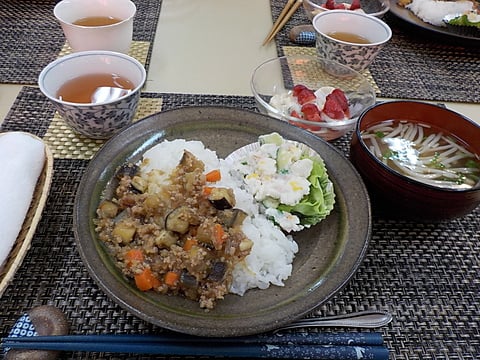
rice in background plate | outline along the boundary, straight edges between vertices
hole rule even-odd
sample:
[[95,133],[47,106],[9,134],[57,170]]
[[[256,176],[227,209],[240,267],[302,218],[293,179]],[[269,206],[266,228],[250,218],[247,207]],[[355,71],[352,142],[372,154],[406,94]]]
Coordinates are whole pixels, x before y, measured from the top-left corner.
[[446,15],[453,14],[462,14],[473,10],[474,6],[473,2],[467,0],[453,1],[429,0],[412,0],[409,4],[404,7],[408,9],[425,22],[429,23],[435,26],[447,26],[443,20]]

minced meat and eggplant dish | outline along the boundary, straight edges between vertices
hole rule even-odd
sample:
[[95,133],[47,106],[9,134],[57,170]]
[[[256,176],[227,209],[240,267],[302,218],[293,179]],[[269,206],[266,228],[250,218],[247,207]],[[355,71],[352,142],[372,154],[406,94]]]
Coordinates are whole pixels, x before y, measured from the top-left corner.
[[130,163],[122,166],[117,173],[118,183],[113,198],[103,200],[98,207],[95,223],[99,239],[105,243],[123,274],[134,281],[138,289],[145,291],[152,290],[163,294],[182,295],[199,302],[202,308],[211,309],[215,306],[216,300],[221,299],[228,293],[232,280],[232,271],[236,264],[244,259],[250,252],[253,243],[242,231],[242,224],[246,214],[241,210],[235,208],[235,197],[232,189],[215,187],[215,183],[221,175],[219,171],[213,171],[204,175],[204,164],[191,153],[185,150],[179,164],[169,176],[169,181],[164,184],[149,184],[149,179],[141,174],[139,166]]

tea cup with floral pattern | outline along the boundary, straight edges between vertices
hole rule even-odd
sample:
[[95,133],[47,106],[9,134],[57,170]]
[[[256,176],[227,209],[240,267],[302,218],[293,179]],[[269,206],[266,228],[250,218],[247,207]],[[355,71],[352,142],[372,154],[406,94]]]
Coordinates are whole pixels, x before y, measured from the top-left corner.
[[347,10],[330,10],[319,14],[314,17],[312,21],[316,34],[316,45],[317,51],[320,57],[339,62],[357,71],[362,71],[368,68],[392,36],[392,32],[389,26],[382,20],[374,16],[359,12]]
[[[125,54],[108,51],[85,51],[71,54],[57,59],[46,66],[40,74],[38,82],[40,90],[51,101],[62,118],[74,131],[89,138],[100,139],[107,139],[132,123],[139,103],[141,90],[146,80],[146,72],[144,67],[138,60]],[[75,85],[78,91],[86,87],[95,89],[86,101],[63,97],[61,89],[68,83]],[[100,75],[112,78],[113,85],[101,82]],[[127,81],[130,86],[123,88],[117,86],[119,79]],[[95,83],[74,84],[77,80],[90,81]]]

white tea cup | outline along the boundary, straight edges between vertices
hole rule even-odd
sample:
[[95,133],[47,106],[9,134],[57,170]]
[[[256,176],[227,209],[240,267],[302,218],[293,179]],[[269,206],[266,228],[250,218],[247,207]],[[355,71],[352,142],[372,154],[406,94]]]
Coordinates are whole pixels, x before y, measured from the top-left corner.
[[[136,11],[136,6],[131,0],[62,0],[54,7],[54,14],[61,25],[65,36],[70,46],[74,52],[93,50],[106,50],[125,53],[128,53],[131,43],[133,35],[133,21]],[[79,20],[85,20],[84,25],[78,24]],[[105,20],[110,18],[110,22]]]

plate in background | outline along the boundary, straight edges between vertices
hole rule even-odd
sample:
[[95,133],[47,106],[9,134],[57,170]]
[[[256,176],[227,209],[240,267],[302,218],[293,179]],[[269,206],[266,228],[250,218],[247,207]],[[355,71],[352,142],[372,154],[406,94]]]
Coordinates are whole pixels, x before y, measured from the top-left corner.
[[451,25],[444,27],[435,26],[425,22],[418,17],[411,11],[402,7],[397,4],[397,0],[390,0],[390,8],[389,12],[398,18],[416,27],[429,31],[438,35],[450,37],[453,39],[460,39],[471,44],[477,45],[480,44],[480,30],[474,27],[456,26]]

